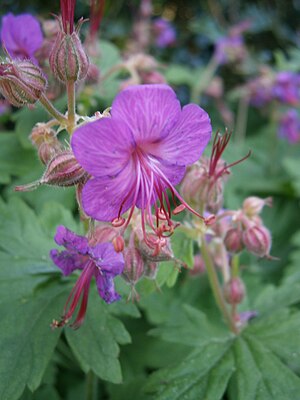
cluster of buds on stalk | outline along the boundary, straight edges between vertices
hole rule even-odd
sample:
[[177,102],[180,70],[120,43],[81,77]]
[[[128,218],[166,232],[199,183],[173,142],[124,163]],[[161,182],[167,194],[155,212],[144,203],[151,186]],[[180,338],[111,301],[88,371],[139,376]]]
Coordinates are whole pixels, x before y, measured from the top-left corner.
[[153,253],[153,248],[149,247],[145,241],[143,233],[140,227],[140,217],[137,212],[131,220],[126,230],[121,227],[113,226],[110,223],[96,222],[96,225],[91,228],[89,235],[89,240],[90,244],[95,245],[99,243],[108,242],[112,243],[116,252],[123,254],[125,265],[121,276],[130,287],[130,291],[127,299],[133,301],[138,301],[140,297],[135,286],[144,278],[155,281],[160,264],[160,262],[167,261],[172,261],[177,268],[184,263],[175,258],[172,250],[170,238],[165,238],[164,245],[156,249],[156,253]]
[[[239,272],[239,253],[245,250],[259,257],[274,259],[270,256],[271,242],[271,235],[260,216],[264,206],[272,206],[272,198],[263,199],[255,196],[248,197],[244,201],[240,210],[223,209],[223,197],[224,185],[230,173],[230,168],[250,156],[250,152],[240,160],[228,165],[221,157],[230,139],[231,134],[226,131],[223,136],[217,134],[214,141],[210,158],[203,158],[188,170],[182,184],[182,192],[189,203],[202,212],[214,212],[216,216],[215,221],[204,230],[200,231],[196,221],[184,227],[190,231],[190,237],[198,237],[199,253],[194,255],[194,266],[190,272],[191,276],[203,275],[206,271],[211,274],[211,268],[219,270],[221,278],[219,298],[223,299],[224,305],[223,310],[231,309],[227,316],[227,320],[231,320],[234,332],[238,331],[247,321],[248,316],[241,316],[237,311],[237,307],[245,297],[246,289]],[[249,319],[254,316],[253,312],[248,312]]]

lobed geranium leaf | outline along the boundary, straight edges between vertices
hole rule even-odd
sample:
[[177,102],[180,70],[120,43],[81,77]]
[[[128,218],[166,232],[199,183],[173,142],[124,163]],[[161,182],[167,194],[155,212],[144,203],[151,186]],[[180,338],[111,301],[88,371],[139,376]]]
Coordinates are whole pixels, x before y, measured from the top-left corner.
[[0,306],[1,330],[1,338],[0,345],[1,349],[0,368],[1,379],[0,382],[0,398],[3,400],[11,400],[18,399],[26,386],[32,391],[36,390],[41,382],[42,378],[53,352],[60,334],[60,330],[52,331],[50,325],[52,318],[60,313],[66,296],[65,288],[58,286],[47,286],[28,297],[3,303]]
[[[289,366],[300,368],[300,354],[298,350],[300,346],[299,332],[300,324],[300,313],[282,309],[268,317],[256,319],[237,336],[231,335],[223,329],[214,326],[208,320],[204,314],[190,306],[185,306],[170,315],[169,320],[160,327],[151,332],[169,342],[187,344],[193,348],[190,354],[175,365],[159,370],[152,375],[145,387],[146,392],[153,393],[153,398],[161,400],[181,399],[192,400],[196,398],[211,400],[221,400],[226,392],[228,400],[269,400],[296,399],[300,389],[300,379]],[[289,339],[289,344],[285,345]]]
[[120,383],[122,380],[121,367],[118,359],[119,353],[119,344],[125,344],[130,343],[131,339],[123,324],[115,317],[111,315],[109,309],[110,305],[104,304],[102,300],[99,300],[96,290],[91,291],[87,314],[84,323],[79,330],[76,331],[66,328],[66,337],[70,346],[80,365],[85,372],[92,370],[96,375],[105,380],[115,383]]

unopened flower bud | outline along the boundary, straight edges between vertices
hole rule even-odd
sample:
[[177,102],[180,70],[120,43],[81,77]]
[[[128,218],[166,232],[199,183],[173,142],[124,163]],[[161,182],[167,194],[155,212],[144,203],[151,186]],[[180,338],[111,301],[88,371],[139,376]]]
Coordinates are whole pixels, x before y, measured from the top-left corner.
[[144,262],[142,257],[139,251],[135,248],[130,246],[130,247],[125,250],[124,258],[125,264],[125,266],[122,275],[125,280],[126,281],[132,285],[139,281],[142,276],[143,276],[144,270]]
[[251,197],[246,198],[243,203],[243,210],[248,217],[252,217],[255,216],[260,213],[265,205],[270,206],[272,206],[272,198],[270,197],[263,199],[260,198],[255,196],[251,196]]
[[147,278],[151,280],[155,280],[157,275],[158,267],[158,263],[154,262],[147,262],[144,267],[144,276]]
[[232,304],[237,304],[241,303],[245,295],[246,290],[244,284],[240,278],[238,277],[234,277],[229,280],[225,285],[223,290],[224,294],[224,297],[227,303]]
[[243,239],[242,241],[242,236],[243,234],[241,230],[237,228],[233,228],[229,230],[228,230],[225,236],[224,241],[225,246],[228,251],[232,253],[237,253],[243,250],[244,246]]
[[27,185],[19,186],[15,187],[15,191],[30,191],[35,189],[39,186],[43,184],[49,185],[66,187],[75,185],[86,179],[87,174],[79,164],[71,151],[64,151],[54,156],[50,161],[41,179],[40,180]]
[[28,60],[19,61],[19,59],[5,63],[0,63],[0,91],[5,98],[14,106],[19,107],[29,104],[35,104],[46,90],[47,81],[43,73],[39,67]]
[[200,254],[198,254],[194,256],[194,261],[193,268],[189,271],[190,275],[194,276],[203,274],[205,271],[206,270],[204,261]]
[[116,252],[122,252],[124,250],[124,246],[125,246],[124,240],[122,236],[119,235],[117,236],[113,239],[112,243]]
[[75,82],[84,78],[87,74],[89,67],[89,60],[78,35],[82,22],[79,22],[77,29],[71,33],[67,33],[61,28],[60,32],[57,35],[56,40],[49,56],[49,61],[52,72],[57,79],[65,83],[71,81]]
[[57,137],[55,131],[49,128],[46,124],[40,123],[35,126],[32,131],[30,138],[33,144],[38,150],[38,155],[41,161],[46,165],[57,153],[62,152],[62,146]]
[[262,226],[256,226],[248,228],[244,231],[243,236],[243,240],[244,244],[248,251],[260,257],[264,257],[269,255],[270,250],[271,246],[271,236],[269,230]]
[[218,179],[218,180],[210,182],[209,180],[207,183],[207,187],[208,185],[207,192],[206,205],[207,211],[211,212],[212,213],[216,213],[222,208],[224,199],[223,196],[223,191],[224,191],[222,179]]

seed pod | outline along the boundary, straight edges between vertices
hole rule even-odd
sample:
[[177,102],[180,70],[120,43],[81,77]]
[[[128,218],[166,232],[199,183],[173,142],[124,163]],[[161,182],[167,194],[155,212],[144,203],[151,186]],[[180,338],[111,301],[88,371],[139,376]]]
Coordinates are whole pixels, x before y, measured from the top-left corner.
[[39,67],[28,60],[21,61],[17,60],[0,64],[0,91],[5,98],[14,106],[19,107],[29,104],[35,104],[46,90],[47,81],[43,73]]

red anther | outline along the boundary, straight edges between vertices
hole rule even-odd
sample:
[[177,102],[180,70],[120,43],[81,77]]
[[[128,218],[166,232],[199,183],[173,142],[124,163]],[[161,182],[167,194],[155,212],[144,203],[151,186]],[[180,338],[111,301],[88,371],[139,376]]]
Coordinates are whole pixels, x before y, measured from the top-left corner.
[[113,239],[112,243],[116,252],[122,252],[124,250],[124,246],[125,246],[124,240],[122,236],[118,236]]
[[184,204],[180,204],[180,205],[176,207],[173,211],[173,214],[176,215],[180,213],[186,209],[186,206]]
[[114,219],[111,223],[114,227],[119,227],[123,226],[125,222],[125,218],[121,217],[118,217]]
[[214,224],[216,220],[216,216],[212,214],[213,215],[211,215],[208,217],[204,219],[204,223],[207,225],[212,225]]

